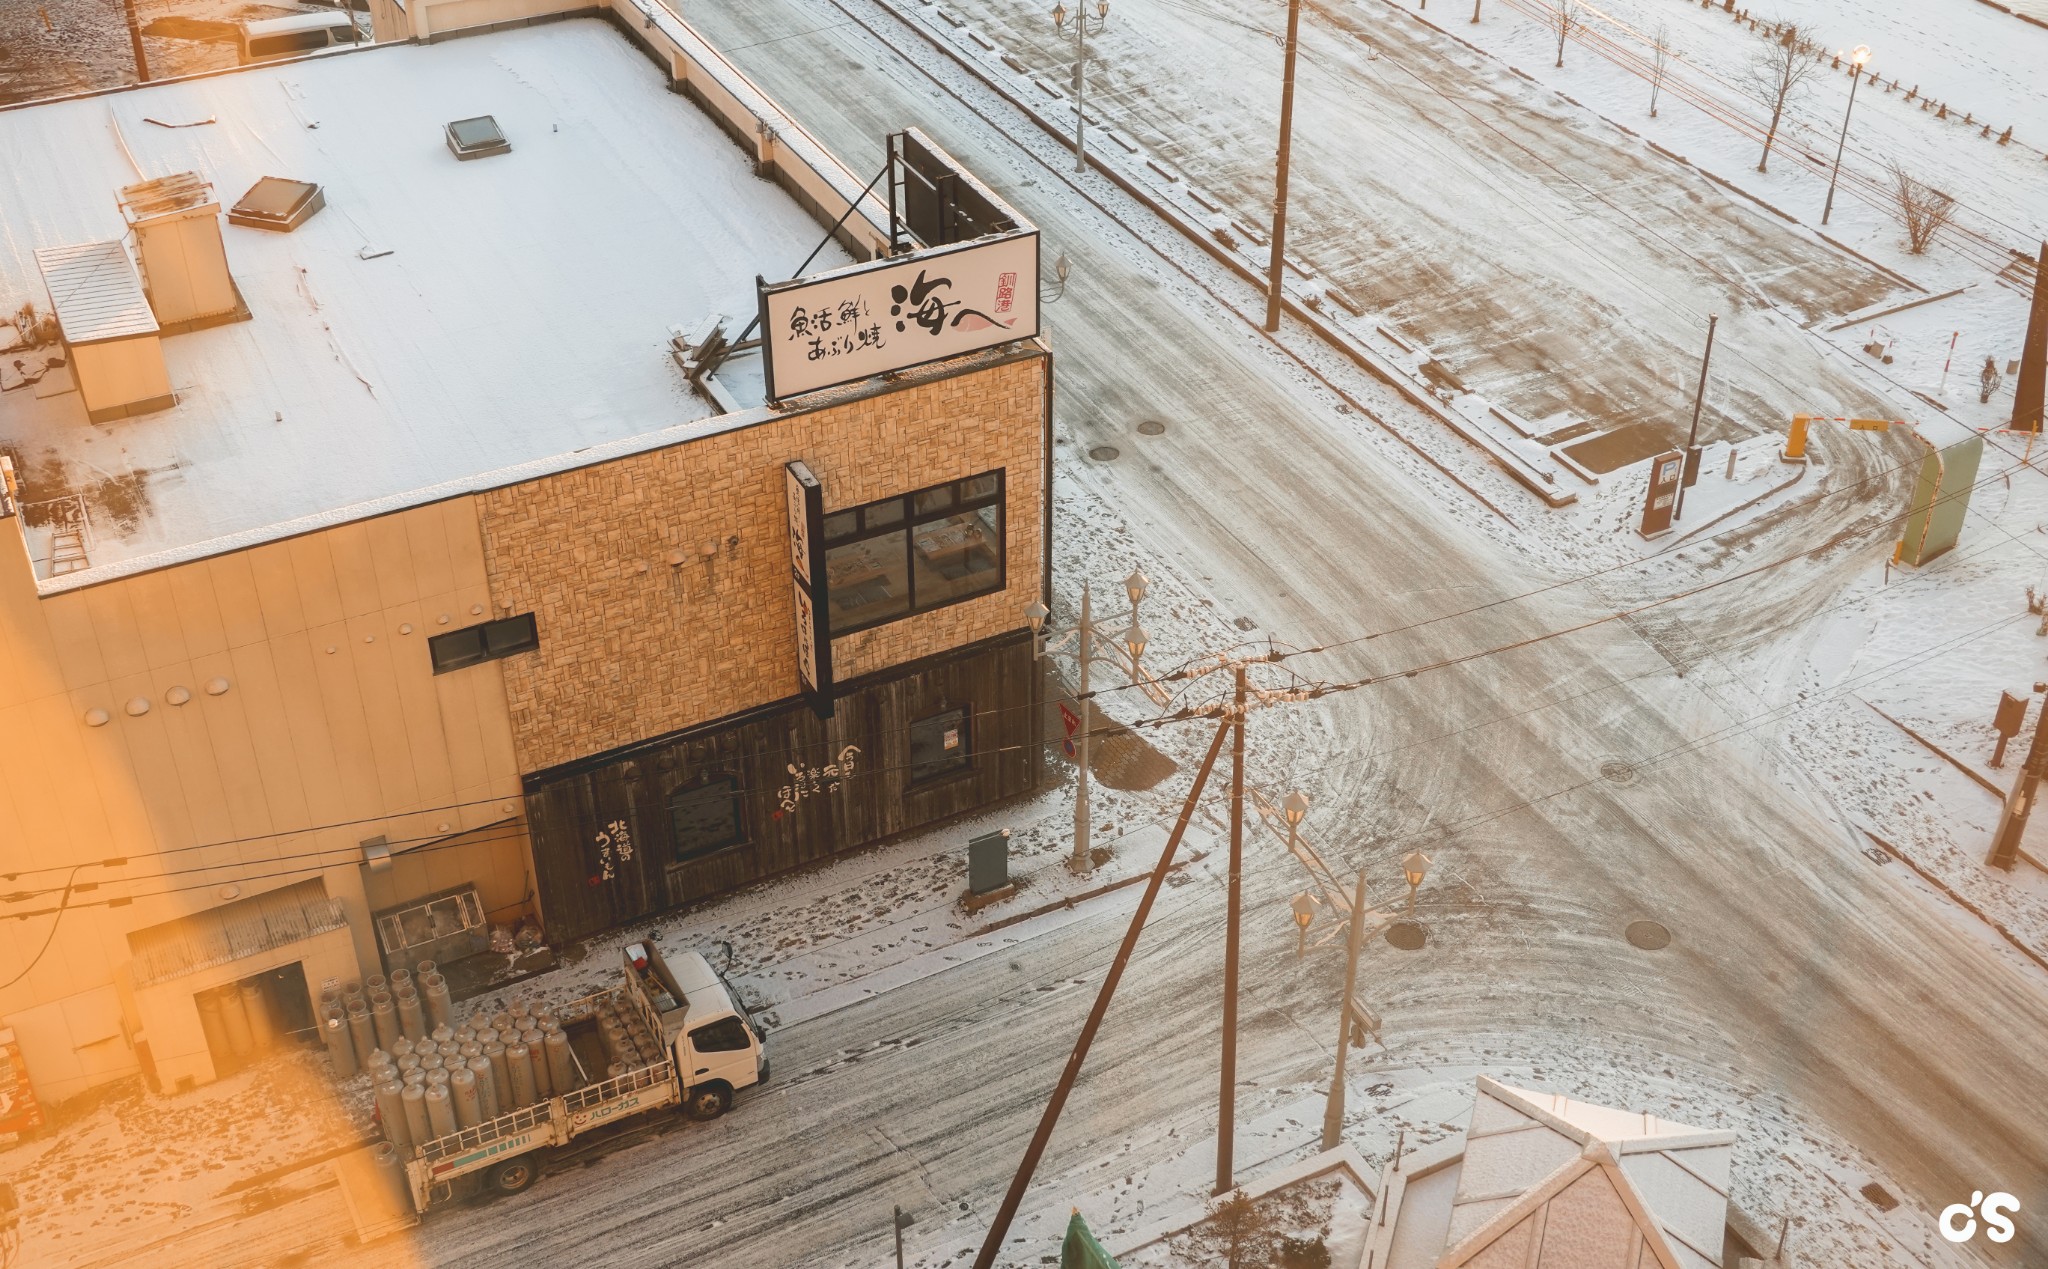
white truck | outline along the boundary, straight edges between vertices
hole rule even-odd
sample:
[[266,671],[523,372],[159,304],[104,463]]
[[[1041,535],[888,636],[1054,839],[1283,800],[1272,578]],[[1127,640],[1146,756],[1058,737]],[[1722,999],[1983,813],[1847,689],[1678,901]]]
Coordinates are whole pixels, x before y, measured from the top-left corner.
[[[535,1181],[550,1159],[583,1135],[673,1106],[699,1119],[712,1119],[728,1110],[735,1093],[768,1079],[769,1065],[761,1031],[716,970],[700,953],[683,953],[671,968],[651,941],[625,948],[622,983],[556,1010],[570,1039],[578,1087],[459,1131],[420,1143],[403,1166],[415,1213],[487,1190],[505,1195],[524,1190]],[[598,1022],[600,1014],[630,1011],[660,1043],[661,1056],[651,1062],[610,1075]]]

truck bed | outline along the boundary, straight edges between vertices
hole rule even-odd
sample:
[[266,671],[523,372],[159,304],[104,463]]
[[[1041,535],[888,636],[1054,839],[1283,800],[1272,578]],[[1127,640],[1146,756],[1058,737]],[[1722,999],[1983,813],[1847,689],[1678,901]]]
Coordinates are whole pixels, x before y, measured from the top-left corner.
[[571,1003],[560,1012],[581,1086],[457,1132],[421,1143],[407,1170],[422,1210],[435,1189],[505,1158],[540,1149],[563,1146],[584,1133],[674,1103],[678,1096],[673,1061],[667,1058],[632,1068],[617,1076],[588,1083],[589,1075],[607,1070],[608,1060],[595,1018],[601,1003],[626,991],[616,987]]

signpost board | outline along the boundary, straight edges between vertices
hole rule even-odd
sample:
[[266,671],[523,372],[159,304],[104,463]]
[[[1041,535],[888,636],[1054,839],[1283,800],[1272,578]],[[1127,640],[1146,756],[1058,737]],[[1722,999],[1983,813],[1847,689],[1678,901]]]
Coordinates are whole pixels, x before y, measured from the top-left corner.
[[939,249],[877,260],[806,278],[773,284],[757,279],[767,397],[773,401],[1036,336],[1039,331],[1037,230],[1023,229]]
[[1080,724],[1080,717],[1063,700],[1059,705],[1059,711],[1062,721],[1064,733],[1062,745],[1065,754],[1070,760],[1077,756],[1075,737]]
[[1653,538],[1669,531],[1672,524],[1675,496],[1681,482],[1685,465],[1685,455],[1673,449],[1650,459],[1650,478],[1639,531],[1644,538]]
[[828,591],[823,553],[823,509],[821,484],[802,460],[786,463],[786,484],[799,678],[802,690],[820,719],[832,717],[832,673],[827,601]]
[[1978,434],[1943,449],[1933,447],[1923,460],[1902,538],[1895,553],[1899,562],[1916,567],[1932,561],[1955,546],[1968,511],[1969,499],[1981,460],[1984,439]]

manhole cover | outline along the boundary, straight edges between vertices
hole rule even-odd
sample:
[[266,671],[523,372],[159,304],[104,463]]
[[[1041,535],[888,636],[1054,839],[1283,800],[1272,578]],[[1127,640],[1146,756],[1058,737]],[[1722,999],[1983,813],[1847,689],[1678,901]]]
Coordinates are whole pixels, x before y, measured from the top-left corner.
[[1090,449],[1088,453],[1091,459],[1102,462],[1112,461],[1120,457],[1120,451],[1114,446],[1098,446]]
[[1669,930],[1658,922],[1647,920],[1639,920],[1631,923],[1626,927],[1625,935],[1628,941],[1637,948],[1644,950],[1659,950],[1668,946],[1671,940]]
[[1427,933],[1423,925],[1410,921],[1399,921],[1389,926],[1385,932],[1385,940],[1391,945],[1400,950],[1409,951],[1421,950],[1427,943]]
[[1882,1212],[1890,1212],[1899,1206],[1898,1201],[1882,1186],[1875,1182],[1870,1182],[1861,1187],[1859,1192]]
[[1618,785],[1633,785],[1638,777],[1637,769],[1629,762],[1618,759],[1609,759],[1600,763],[1599,772],[1602,778]]
[[1163,435],[1167,430],[1165,423],[1154,420],[1146,420],[1138,424],[1137,429],[1140,434],[1151,436]]

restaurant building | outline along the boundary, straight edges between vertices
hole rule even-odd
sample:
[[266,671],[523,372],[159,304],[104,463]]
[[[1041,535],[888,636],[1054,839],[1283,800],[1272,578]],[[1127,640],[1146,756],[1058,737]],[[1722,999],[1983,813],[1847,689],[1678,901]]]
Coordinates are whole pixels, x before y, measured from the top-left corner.
[[1037,335],[1037,232],[914,129],[888,138],[886,182],[846,167],[666,10],[620,22],[602,7],[533,26],[472,0],[419,39],[0,111],[19,200],[0,207],[0,308],[23,316],[0,332],[0,901],[0,1019],[42,1103],[139,1071],[166,1092],[208,1081],[310,1023],[318,989],[429,955],[486,983],[514,962],[492,946],[523,924],[559,945],[1023,794],[1040,784],[1042,688],[1023,610],[1049,593],[1050,354]]

